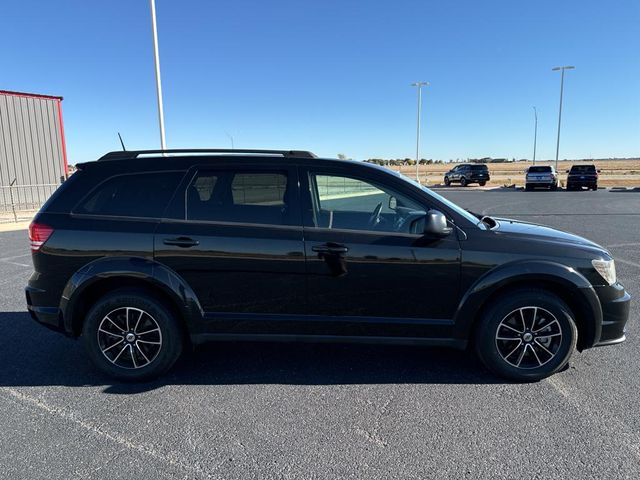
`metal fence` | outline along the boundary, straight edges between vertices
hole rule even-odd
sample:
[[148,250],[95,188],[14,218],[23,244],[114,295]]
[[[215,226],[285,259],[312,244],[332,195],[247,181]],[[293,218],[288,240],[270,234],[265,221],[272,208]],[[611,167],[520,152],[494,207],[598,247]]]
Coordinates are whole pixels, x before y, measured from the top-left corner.
[[29,219],[53,193],[59,185],[57,184],[46,184],[16,185],[15,180],[9,185],[0,186],[0,223],[12,222],[16,222]]

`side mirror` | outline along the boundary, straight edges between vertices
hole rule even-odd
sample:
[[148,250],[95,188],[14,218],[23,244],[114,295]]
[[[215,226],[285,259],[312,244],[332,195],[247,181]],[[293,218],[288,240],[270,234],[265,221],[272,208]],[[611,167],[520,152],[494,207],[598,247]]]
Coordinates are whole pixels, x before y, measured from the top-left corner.
[[568,170],[566,170],[565,173],[570,173],[570,171]]
[[599,169],[598,168],[597,173],[601,173],[601,170]]
[[397,206],[397,201],[396,197],[392,196],[389,197],[388,207],[392,210],[396,210]]
[[431,209],[427,213],[425,219],[425,226],[424,233],[430,235],[438,237],[445,237],[452,233],[452,228],[448,226],[446,216],[440,211]]

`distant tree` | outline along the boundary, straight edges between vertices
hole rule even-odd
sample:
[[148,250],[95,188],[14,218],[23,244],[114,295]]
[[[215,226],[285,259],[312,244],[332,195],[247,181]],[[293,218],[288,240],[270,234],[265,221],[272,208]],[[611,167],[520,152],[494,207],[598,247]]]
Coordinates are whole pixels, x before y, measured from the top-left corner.
[[338,153],[337,156],[338,159],[342,160],[346,160],[347,158],[348,157],[344,154],[340,153]]

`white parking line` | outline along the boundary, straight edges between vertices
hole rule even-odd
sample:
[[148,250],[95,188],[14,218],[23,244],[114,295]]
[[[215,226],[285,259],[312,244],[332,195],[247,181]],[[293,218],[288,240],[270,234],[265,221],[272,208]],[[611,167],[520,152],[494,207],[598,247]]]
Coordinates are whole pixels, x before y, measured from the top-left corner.
[[616,257],[614,261],[618,262],[632,266],[639,268],[640,268],[640,263],[638,263],[631,261],[619,258],[620,257]]
[[26,257],[32,255],[29,253],[25,254],[13,256],[8,257],[0,258],[0,262],[2,262],[13,265],[27,268],[32,267],[30,266],[32,265],[13,261],[13,260],[20,258]]

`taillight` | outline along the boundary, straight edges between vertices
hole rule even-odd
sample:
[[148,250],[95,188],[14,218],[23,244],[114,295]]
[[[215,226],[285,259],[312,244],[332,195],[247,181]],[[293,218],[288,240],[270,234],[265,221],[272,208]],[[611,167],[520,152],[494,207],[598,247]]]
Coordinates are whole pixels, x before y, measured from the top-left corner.
[[34,222],[29,225],[29,237],[31,250],[34,252],[37,252],[53,233],[54,229],[50,226]]

